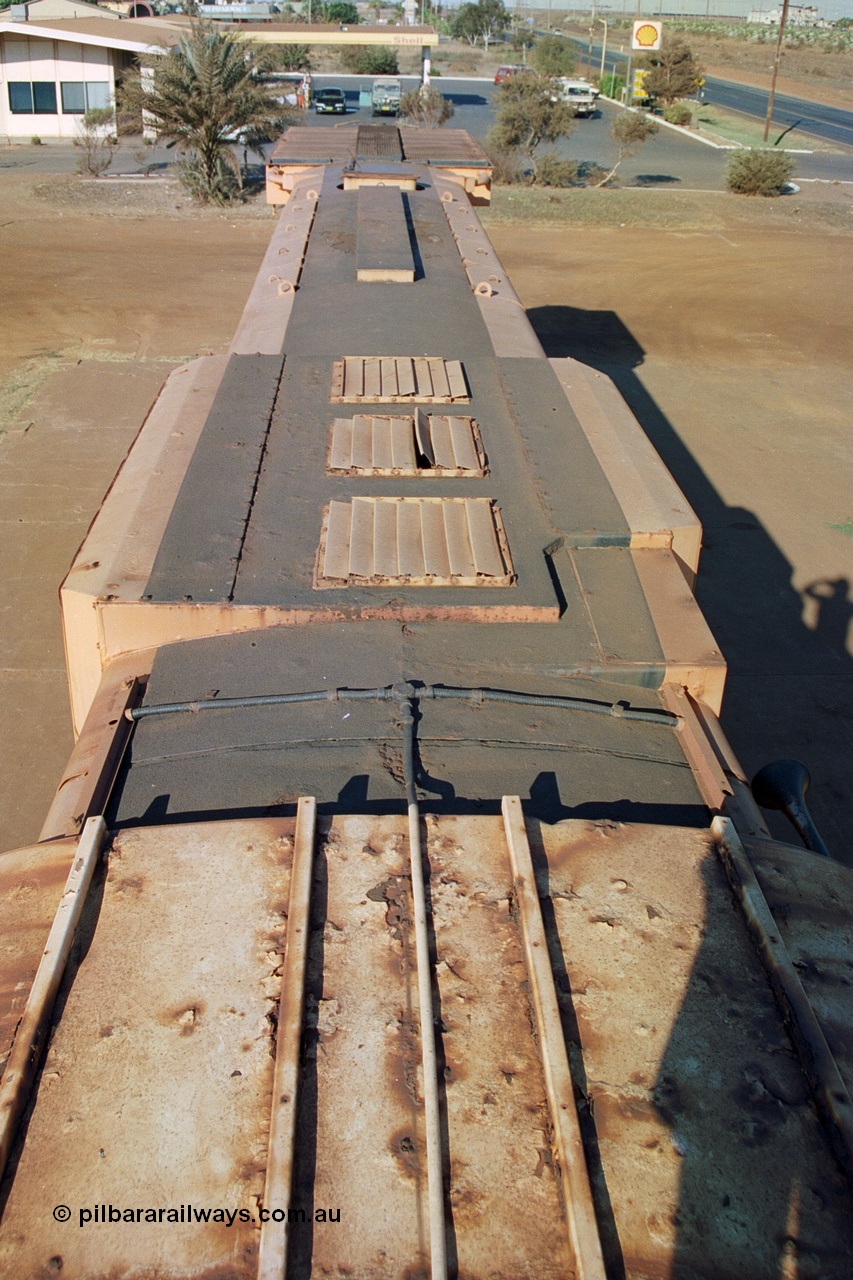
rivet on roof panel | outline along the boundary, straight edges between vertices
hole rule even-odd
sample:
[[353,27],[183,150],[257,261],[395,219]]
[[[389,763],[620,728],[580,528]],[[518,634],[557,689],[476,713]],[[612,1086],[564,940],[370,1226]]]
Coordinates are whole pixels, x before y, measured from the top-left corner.
[[399,585],[454,587],[508,587],[516,580],[499,508],[488,498],[391,498],[355,498],[350,502],[332,501],[325,511],[314,582],[316,588]]
[[356,415],[352,418],[336,418],[333,423],[326,470],[352,474],[417,476],[423,478],[484,476],[487,472],[485,455],[476,422],[472,418],[418,413],[417,420],[414,416]]
[[461,362],[437,357],[402,357],[348,357],[334,363],[330,396],[332,403],[359,402],[392,403],[414,400],[431,403],[450,403],[470,399],[466,378]]

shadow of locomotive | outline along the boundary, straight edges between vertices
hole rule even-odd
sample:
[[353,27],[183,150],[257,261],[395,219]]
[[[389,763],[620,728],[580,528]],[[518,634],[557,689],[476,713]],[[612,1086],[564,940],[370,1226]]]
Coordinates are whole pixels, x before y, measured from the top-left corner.
[[[726,659],[729,673],[721,720],[725,731],[749,778],[768,760],[791,756],[804,760],[813,778],[808,804],[832,854],[853,864],[848,835],[853,819],[853,796],[846,764],[853,748],[853,720],[847,698],[853,679],[853,664],[845,646],[853,608],[847,579],[817,580],[800,593],[792,584],[792,566],[753,512],[726,503],[636,374],[646,354],[616,314],[552,306],[531,309],[528,314],[548,357],[571,357],[600,370],[612,379],[696,513],[703,527],[703,549],[696,589],[697,599]],[[766,820],[777,838],[800,843],[783,817],[771,813]],[[814,628],[804,623],[804,604],[815,620]]]

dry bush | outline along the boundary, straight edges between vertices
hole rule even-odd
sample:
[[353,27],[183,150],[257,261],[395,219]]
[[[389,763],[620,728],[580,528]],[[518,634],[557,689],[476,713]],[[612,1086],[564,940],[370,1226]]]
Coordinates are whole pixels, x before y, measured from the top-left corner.
[[773,197],[779,196],[792,175],[794,167],[793,159],[785,152],[761,149],[747,149],[733,153],[728,162],[726,170],[726,181],[730,190],[740,194]]

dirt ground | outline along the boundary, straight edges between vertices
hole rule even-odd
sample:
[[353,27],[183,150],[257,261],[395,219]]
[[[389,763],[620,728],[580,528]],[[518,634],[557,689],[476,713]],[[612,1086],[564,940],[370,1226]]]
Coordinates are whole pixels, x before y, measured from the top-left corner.
[[[698,597],[731,668],[723,723],[748,771],[779,755],[801,756],[812,770],[814,807],[829,844],[850,860],[853,673],[849,643],[853,570],[853,502],[849,485],[852,298],[850,209],[810,195],[795,207],[702,193],[672,195],[637,191],[540,227],[489,218],[489,230],[549,354],[579,357],[612,376],[705,524]],[[0,304],[5,321],[0,358],[0,521],[0,643],[0,818],[5,849],[35,839],[71,742],[56,589],[117,467],[173,362],[227,347],[267,243],[272,223],[264,208],[199,213],[168,186],[147,198],[104,188],[95,212],[74,178],[46,182],[11,173],[0,180],[0,244],[13,267],[0,275]]]

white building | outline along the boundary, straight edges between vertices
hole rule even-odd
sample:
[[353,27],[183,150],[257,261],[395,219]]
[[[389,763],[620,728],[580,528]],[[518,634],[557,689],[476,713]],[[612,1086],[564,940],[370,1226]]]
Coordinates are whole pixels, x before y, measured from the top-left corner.
[[[35,135],[44,141],[75,138],[78,123],[85,110],[114,104],[117,80],[145,52],[162,52],[176,43],[179,29],[166,21],[151,19],[121,19],[117,14],[96,10],[97,16],[77,16],[94,8],[77,0],[36,0],[33,4],[17,6],[0,21],[0,141],[27,142]],[[71,9],[75,16],[47,17]]]
[[[789,5],[786,26],[814,27],[829,27],[831,24],[819,18],[817,6],[807,6]],[[777,26],[781,23],[782,5],[768,9],[752,9],[748,15],[747,20],[748,24]]]

